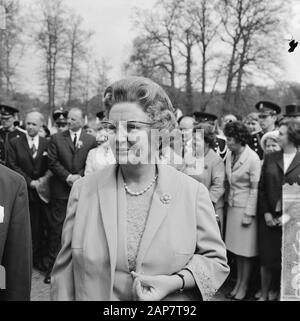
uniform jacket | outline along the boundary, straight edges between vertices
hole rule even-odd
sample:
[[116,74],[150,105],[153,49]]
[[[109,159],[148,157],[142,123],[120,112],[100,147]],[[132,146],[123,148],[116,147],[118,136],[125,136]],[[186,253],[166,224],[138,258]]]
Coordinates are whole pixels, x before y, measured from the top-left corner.
[[221,137],[217,136],[215,142],[214,146],[213,148],[216,153],[224,160],[226,159],[228,153],[228,149],[226,141],[227,140]]
[[7,153],[8,145],[12,139],[17,138],[24,137],[26,136],[24,132],[16,128],[13,131],[7,132],[2,128],[0,128],[0,163],[5,164],[6,164],[7,158]]
[[227,200],[229,206],[245,208],[245,213],[250,216],[254,216],[256,215],[258,191],[253,189],[251,185],[259,182],[261,170],[261,163],[259,158],[257,154],[247,145],[246,146],[244,151],[242,154],[236,163],[235,163],[233,168],[231,168],[232,156],[231,150],[229,152],[226,161],[226,172],[227,180],[229,184],[229,188]]
[[256,133],[251,135],[251,138],[249,143],[249,147],[256,152],[261,160],[263,159],[264,153],[264,152],[261,145],[261,139],[264,134],[263,131],[260,131]]
[[260,182],[259,187],[259,213],[263,215],[263,214],[268,212],[274,215],[276,207],[278,201],[281,202],[282,198],[282,186],[286,183],[292,184],[296,183],[300,185],[300,151],[297,152],[295,157],[284,175],[283,168],[283,151],[280,151],[269,154],[265,155],[265,159],[263,164]]
[[4,166],[0,165],[0,264],[6,269],[6,290],[0,290],[0,300],[11,301],[24,301],[30,300],[32,261],[32,253],[30,221],[26,183],[23,177]]
[[33,191],[29,186],[32,180],[37,180],[45,176],[48,168],[48,159],[47,154],[48,142],[47,138],[39,137],[39,143],[36,156],[35,158],[32,157],[32,153],[28,144],[27,137],[23,135],[22,137],[12,139],[9,145],[7,152],[7,165],[12,169],[22,175],[25,179],[28,185],[29,197],[30,200],[34,200],[37,195]]
[[70,191],[70,188],[66,182],[66,178],[71,174],[78,174],[83,176],[85,168],[87,156],[91,149],[97,146],[95,137],[87,134],[82,131],[77,143],[77,147],[75,148],[71,139],[70,132],[71,131],[67,130],[61,133],[54,134],[51,139],[48,150],[49,164],[49,169],[52,171],[53,175],[50,180],[51,192],[51,197],[57,199],[68,199]]
[[[157,186],[154,193],[148,219],[137,256],[136,265],[136,272],[153,275],[162,274],[170,275],[186,267],[193,273],[197,286],[196,295],[192,298],[208,300],[222,284],[228,276],[229,270],[226,257],[226,250],[215,219],[215,213],[206,188],[198,182],[168,165],[158,165],[158,177]],[[58,256],[53,270],[51,296],[52,300],[111,300],[113,291],[117,253],[117,224],[118,212],[126,216],[126,196],[122,179],[117,183],[117,166],[113,165],[97,173],[89,175],[75,183],[70,194],[66,219],[64,225],[62,239],[62,248]],[[182,293],[169,296],[165,299],[187,299],[191,293]],[[168,195],[169,202],[163,202],[163,195]]]

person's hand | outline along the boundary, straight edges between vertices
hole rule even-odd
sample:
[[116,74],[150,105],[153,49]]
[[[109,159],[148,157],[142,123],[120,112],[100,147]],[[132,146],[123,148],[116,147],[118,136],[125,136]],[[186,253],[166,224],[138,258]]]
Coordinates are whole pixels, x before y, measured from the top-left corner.
[[72,186],[75,182],[76,181],[81,178],[81,176],[77,174],[73,174],[75,175],[69,175],[66,180],[67,183],[71,188]]
[[246,214],[245,213],[242,219],[242,224],[243,226],[247,226],[251,225],[251,224],[253,221],[254,217],[252,216],[250,216]]
[[278,225],[278,224],[274,218],[273,217],[271,213],[265,213],[264,216],[266,224],[269,227],[273,227]]
[[169,294],[176,291],[176,285],[180,284],[181,280],[176,276],[160,275],[154,276],[142,275],[135,272],[131,272],[134,279],[132,290],[134,300],[139,301],[160,301],[164,298]]
[[36,189],[37,183],[37,181],[36,180],[32,180],[30,183],[30,187],[33,189]]
[[73,177],[73,184],[82,177],[78,174],[72,175]]

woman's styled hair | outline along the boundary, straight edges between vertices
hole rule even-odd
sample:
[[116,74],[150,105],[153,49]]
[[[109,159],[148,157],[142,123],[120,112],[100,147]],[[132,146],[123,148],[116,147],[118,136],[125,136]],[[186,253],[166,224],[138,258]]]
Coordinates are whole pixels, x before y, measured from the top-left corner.
[[224,133],[226,137],[231,137],[233,138],[239,143],[243,146],[244,146],[250,142],[251,136],[248,129],[244,123],[240,121],[237,121],[229,123],[226,124],[224,129]]
[[194,129],[203,129],[204,131],[204,141],[207,145],[208,143],[209,148],[213,148],[215,143],[216,137],[216,135],[214,127],[212,125],[205,123],[200,123],[196,125],[195,124]]
[[292,120],[285,120],[285,119],[280,122],[280,126],[285,126],[287,127],[287,131],[288,139],[294,146],[299,147],[300,145],[300,121],[298,120],[290,119]]
[[153,123],[153,128],[164,129],[170,131],[177,127],[177,122],[174,114],[175,110],[166,92],[157,84],[148,78],[140,77],[128,77],[115,82],[106,89],[104,93],[104,103],[108,115],[113,105],[124,102],[137,103],[149,117]]
[[268,132],[262,136],[261,141],[261,146],[264,152],[266,151],[266,147],[267,141],[272,140],[276,143],[278,144],[278,141],[279,131],[277,130],[269,132]]

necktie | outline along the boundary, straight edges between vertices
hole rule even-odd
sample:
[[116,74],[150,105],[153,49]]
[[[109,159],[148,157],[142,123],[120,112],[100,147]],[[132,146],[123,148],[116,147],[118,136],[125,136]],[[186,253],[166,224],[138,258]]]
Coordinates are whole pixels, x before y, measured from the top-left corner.
[[34,139],[32,139],[32,145],[31,149],[32,157],[35,158],[37,149],[36,148],[34,141]]
[[77,139],[77,135],[75,132],[73,142],[74,147],[76,147]]

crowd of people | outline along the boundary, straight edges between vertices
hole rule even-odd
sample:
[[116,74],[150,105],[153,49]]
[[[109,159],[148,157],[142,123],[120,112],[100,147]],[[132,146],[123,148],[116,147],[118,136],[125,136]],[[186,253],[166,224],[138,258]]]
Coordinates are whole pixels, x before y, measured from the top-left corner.
[[[161,87],[146,78],[133,77],[114,82],[104,93],[105,111],[98,112],[96,121],[86,126],[83,110],[74,107],[67,110],[59,109],[52,114],[56,127],[48,129],[43,115],[34,109],[26,115],[24,129],[15,122],[16,108],[9,104],[1,104],[0,152],[1,172],[13,177],[9,181],[0,179],[1,193],[0,204],[7,202],[3,197],[12,198],[12,207],[18,203],[14,192],[9,192],[10,184],[22,186],[23,212],[29,204],[30,221],[23,217],[25,226],[22,232],[18,226],[20,250],[14,252],[20,264],[28,266],[31,257],[34,268],[45,274],[44,282],[50,284],[52,300],[177,300],[210,299],[226,280],[231,266],[231,279],[235,282],[227,296],[234,300],[245,300],[253,288],[251,281],[256,279],[254,296],[260,301],[279,300],[280,286],[282,223],[282,184],[300,183],[300,106],[295,104],[286,106],[284,116],[278,104],[267,101],[258,102],[251,113],[242,119],[232,114],[224,115],[219,119],[215,114],[197,111],[190,115],[176,114],[171,102]],[[182,142],[180,151],[170,146],[173,155],[167,167],[161,146],[154,151],[157,155],[155,163],[128,162],[128,155],[132,152],[135,162],[142,153],[149,159],[154,150],[147,148],[151,143],[151,129],[169,131],[178,128]],[[30,291],[30,266],[17,279],[7,278],[10,299],[28,299]],[[190,164],[184,160],[189,156],[202,157],[203,165],[199,172],[190,171]],[[16,184],[10,182],[17,179],[10,169],[25,178],[27,195],[24,195],[24,180]],[[31,230],[31,238],[21,239],[27,230]],[[203,153],[195,154],[196,146],[203,148]],[[3,253],[2,266],[9,268]],[[204,136],[195,135],[199,129]]]

